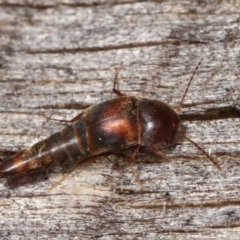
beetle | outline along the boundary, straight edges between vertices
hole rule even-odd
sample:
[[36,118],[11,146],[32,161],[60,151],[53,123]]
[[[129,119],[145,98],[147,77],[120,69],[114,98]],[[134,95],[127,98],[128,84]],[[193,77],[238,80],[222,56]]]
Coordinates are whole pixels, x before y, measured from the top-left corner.
[[[165,154],[155,145],[165,142],[173,142],[176,136],[179,132],[180,120],[179,115],[167,104],[157,100],[139,97],[128,97],[124,95],[116,88],[117,74],[116,72],[113,90],[120,98],[109,100],[92,106],[86,109],[80,114],[71,120],[71,124],[44,140],[37,143],[28,149],[17,153],[2,163],[0,165],[0,176],[5,178],[28,174],[34,171],[39,171],[47,170],[56,164],[60,164],[68,159],[78,163],[90,157],[98,156],[107,153],[113,153],[119,150],[134,147],[135,149],[131,158],[131,162],[138,151],[139,147],[144,146],[150,147],[154,152],[168,160]],[[181,101],[179,105],[180,109],[192,80],[200,65],[203,59],[201,59],[191,77]],[[186,139],[192,143],[199,149],[220,169],[217,163],[200,147],[190,139],[182,134],[179,135]]]

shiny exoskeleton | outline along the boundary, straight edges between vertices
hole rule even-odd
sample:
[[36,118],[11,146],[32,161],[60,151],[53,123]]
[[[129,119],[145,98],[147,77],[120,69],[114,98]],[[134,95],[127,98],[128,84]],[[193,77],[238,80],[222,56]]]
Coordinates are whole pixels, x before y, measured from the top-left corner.
[[12,177],[18,175],[25,175],[35,171],[40,171],[49,169],[57,163],[61,163],[69,159],[73,161],[80,161],[92,156],[97,156],[101,154],[114,152],[117,150],[128,148],[134,146],[149,146],[155,149],[155,144],[163,142],[171,142],[174,138],[178,131],[180,120],[176,112],[165,103],[155,100],[137,97],[122,97],[100,103],[84,110],[80,116],[75,118],[71,125],[68,126],[44,140],[37,143],[30,148],[24,151],[18,153],[9,159],[0,164],[0,177]]

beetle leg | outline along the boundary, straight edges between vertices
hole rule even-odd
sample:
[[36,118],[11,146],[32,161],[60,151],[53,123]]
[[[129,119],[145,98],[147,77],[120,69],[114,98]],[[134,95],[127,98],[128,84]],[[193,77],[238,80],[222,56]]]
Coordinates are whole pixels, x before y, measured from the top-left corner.
[[170,159],[161,151],[154,145],[152,145],[152,148],[155,153],[160,156],[165,160],[167,161],[165,162],[171,162],[171,159]]
[[118,77],[119,69],[117,68],[115,68],[115,74],[114,83],[112,91],[114,93],[119,97],[127,96],[125,94],[121,93],[121,91],[117,89],[116,90],[116,85],[118,81]]
[[74,170],[78,168],[77,167],[80,165],[80,161],[78,161],[71,170],[64,175],[60,180],[53,184],[52,185],[48,190],[48,192],[51,192],[55,187],[59,185],[68,177],[69,177]]
[[[66,173],[64,175],[60,180],[55,183],[53,183],[51,187],[48,190],[48,192],[51,192],[55,187],[59,185],[67,178],[82,164],[86,163],[87,162],[93,161],[100,158],[98,157],[100,156],[94,156],[90,157],[86,158],[87,159],[83,161],[83,159],[79,159],[75,165]],[[104,156],[107,154],[102,154],[102,156]]]
[[47,121],[51,120],[61,122],[68,123],[72,122],[69,120],[65,120],[53,118],[48,116],[43,113],[41,114],[45,119],[46,117]]
[[76,121],[81,118],[83,113],[81,113],[76,116],[72,119],[70,120],[58,119],[46,116],[43,112],[41,115],[47,119],[47,121],[51,120],[65,123],[74,123],[72,122]]
[[133,167],[133,163],[135,160],[136,155],[140,147],[140,145],[138,145],[134,150],[128,162],[130,167],[132,171],[133,177],[134,175],[135,180],[139,185],[141,189],[141,191],[144,191],[145,190],[141,182],[138,177],[134,168]]
[[69,121],[73,123],[74,122],[78,120],[82,117],[83,113],[82,111],[81,113],[76,116],[72,119]]

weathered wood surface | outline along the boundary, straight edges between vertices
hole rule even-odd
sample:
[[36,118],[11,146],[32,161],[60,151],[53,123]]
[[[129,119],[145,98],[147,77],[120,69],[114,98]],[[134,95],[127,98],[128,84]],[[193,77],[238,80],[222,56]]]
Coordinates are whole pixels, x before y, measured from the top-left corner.
[[67,180],[51,192],[47,190],[62,174],[51,174],[48,179],[11,189],[1,179],[0,188],[0,239],[239,239],[240,223],[240,168],[239,147],[240,125],[239,121],[240,61],[240,1],[170,1],[60,1],[42,1],[0,0],[0,151],[2,160],[17,151],[28,147],[63,127],[60,123],[46,120],[41,113],[60,119],[71,119],[86,107],[114,97],[111,91],[114,75],[114,68],[120,68],[119,88],[128,95],[137,95],[155,98],[176,106],[179,102],[191,75],[200,58],[204,55],[204,61],[189,90],[182,111],[183,125],[186,130],[186,135],[195,141],[215,158],[222,167],[222,172],[218,171],[206,157],[193,146],[187,142],[179,140],[174,148],[167,151],[167,155],[172,159],[171,163],[160,163],[147,155],[138,160],[134,166],[145,189],[142,193],[127,165],[116,168],[115,161],[120,161],[118,157],[110,156],[110,160],[105,157],[80,167]]

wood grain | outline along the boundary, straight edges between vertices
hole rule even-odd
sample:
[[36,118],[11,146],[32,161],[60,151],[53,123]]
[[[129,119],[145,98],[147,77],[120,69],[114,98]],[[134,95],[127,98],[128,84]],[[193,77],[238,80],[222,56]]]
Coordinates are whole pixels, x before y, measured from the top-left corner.
[[62,176],[61,172],[49,174],[48,178],[36,183],[30,183],[11,189],[2,179],[0,185],[0,239],[239,239],[240,221],[240,177],[239,146],[240,124],[239,120],[240,62],[240,27],[240,1],[172,1],[115,1],[111,0],[95,1],[46,1],[0,0],[0,156],[2,160],[61,129],[64,125],[55,121],[47,121],[43,114],[60,119],[71,119],[85,108],[93,104],[116,97],[111,92],[114,76],[114,68],[119,68],[119,89],[126,94],[155,98],[174,106],[178,105],[194,70],[200,59],[205,58],[189,89],[181,112],[182,124],[186,135],[198,144],[215,158],[223,171],[219,171],[198,149],[188,142],[179,139],[173,148],[166,150],[167,156],[172,159],[172,163],[163,163],[147,154],[141,153],[134,165],[137,174],[145,189],[142,193],[124,157],[118,156],[101,157],[96,161],[81,166],[63,183],[49,193],[48,188]]

